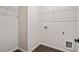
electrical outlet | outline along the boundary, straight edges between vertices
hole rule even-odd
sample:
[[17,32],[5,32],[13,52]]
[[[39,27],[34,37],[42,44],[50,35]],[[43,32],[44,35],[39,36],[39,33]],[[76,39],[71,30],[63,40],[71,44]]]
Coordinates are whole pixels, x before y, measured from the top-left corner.
[[44,26],[44,29],[48,29],[48,27],[46,26]]

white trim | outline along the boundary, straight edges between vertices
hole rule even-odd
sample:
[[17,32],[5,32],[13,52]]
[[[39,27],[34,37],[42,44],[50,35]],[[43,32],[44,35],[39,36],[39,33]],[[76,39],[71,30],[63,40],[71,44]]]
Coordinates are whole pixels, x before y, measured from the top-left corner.
[[23,52],[27,52],[27,51],[19,47],[17,47],[7,52],[12,52],[18,49],[22,51]]
[[41,42],[37,44],[36,44],[32,49],[27,51],[19,47],[17,47],[7,52],[12,52],[18,49],[19,49],[24,52],[31,52],[40,45],[43,45],[53,48],[63,51],[68,52],[72,52],[72,51],[61,48],[51,45]]
[[12,52],[18,49],[18,47],[15,48],[7,52]]
[[63,51],[68,52],[72,52],[72,51],[64,49],[65,48],[61,48],[51,45],[41,42],[37,44],[30,50],[27,52],[31,52],[40,45],[43,45],[53,48]]
[[27,51],[30,52],[31,52],[35,49],[41,44],[39,43],[38,43],[30,50]]
[[51,45],[44,43],[40,42],[41,45],[43,45],[53,48],[63,51],[68,52],[72,52],[72,51],[61,48]]
[[19,47],[17,48],[19,49],[23,52],[27,52],[27,51]]

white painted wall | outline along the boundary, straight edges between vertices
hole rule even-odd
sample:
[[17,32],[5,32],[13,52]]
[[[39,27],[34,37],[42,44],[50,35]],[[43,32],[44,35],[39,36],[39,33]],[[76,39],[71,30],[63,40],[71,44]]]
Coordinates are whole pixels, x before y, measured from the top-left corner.
[[39,38],[40,40],[39,36],[40,36],[39,33],[40,35],[39,28],[40,23],[39,25],[40,22],[39,21],[38,14],[37,16],[38,10],[39,8],[35,6],[29,6],[28,9],[28,50],[31,51],[36,47],[39,42]]
[[[39,15],[41,26],[40,25],[41,30],[40,28],[41,33],[40,31],[41,35],[40,33],[41,37],[41,43],[42,43],[51,47],[54,47],[61,50],[66,51],[73,51],[74,49],[74,40],[77,36],[77,7],[71,7],[73,6],[69,7],[65,6],[67,7],[40,7],[40,11],[42,12],[39,12]],[[73,48],[71,49],[69,49],[65,47],[66,43],[64,42],[68,41],[73,42]],[[47,26],[48,28],[49,29],[44,29],[44,26]],[[63,35],[62,32],[66,33]]]
[[27,48],[28,44],[28,34],[27,36],[28,32],[28,7],[24,6],[20,6],[19,8],[19,12],[18,23],[18,47],[22,49],[23,50],[27,51],[28,47]]
[[[78,8],[77,19],[78,20],[77,23],[77,29],[78,33],[76,34],[78,34],[77,38],[79,38],[79,6],[76,8]],[[75,50],[73,51],[79,52],[79,43],[75,43]]]
[[5,52],[10,51],[16,48],[17,46],[18,48],[18,25],[17,21],[18,21],[17,17],[7,16],[2,16],[4,15],[1,16],[0,14],[0,52]]
[[11,7],[5,6],[0,6],[0,52],[3,52],[12,51],[18,47],[18,17],[17,19],[18,13],[18,7],[16,6],[17,7],[13,6],[9,6]]
[[[66,42],[65,44],[66,41],[74,42],[74,40],[76,37],[76,27],[77,23],[75,22],[41,22],[41,42],[53,47],[54,46],[59,48],[60,49],[61,47],[61,50],[64,49],[63,52],[66,48],[65,46]],[[43,28],[45,27],[43,26],[48,26],[48,29],[47,30]],[[63,35],[62,32],[66,33]],[[73,42],[73,44],[74,44],[74,43]]]

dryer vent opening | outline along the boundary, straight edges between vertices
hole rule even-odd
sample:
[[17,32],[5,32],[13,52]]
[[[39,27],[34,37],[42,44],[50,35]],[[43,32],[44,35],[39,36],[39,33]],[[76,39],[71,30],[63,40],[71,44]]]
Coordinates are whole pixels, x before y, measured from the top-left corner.
[[72,42],[70,42],[66,41],[66,47],[68,48],[72,48]]

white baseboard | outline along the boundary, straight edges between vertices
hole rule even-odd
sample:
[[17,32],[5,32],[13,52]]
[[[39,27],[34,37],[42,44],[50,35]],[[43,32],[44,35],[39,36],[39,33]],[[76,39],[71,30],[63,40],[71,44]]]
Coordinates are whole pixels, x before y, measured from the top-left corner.
[[12,52],[17,50],[18,49],[22,51],[23,52],[27,52],[27,51],[19,47],[17,47],[7,52]]
[[55,46],[49,45],[45,43],[40,42],[41,45],[43,45],[53,48],[63,51],[68,52],[73,52],[62,48],[60,48]]
[[19,47],[17,48],[19,49],[23,52],[29,52]]
[[63,51],[68,52],[73,52],[62,48],[61,48],[54,46],[41,42],[39,43],[37,43],[32,49],[27,51],[19,47],[17,47],[7,52],[12,52],[18,49],[19,49],[24,52],[31,52],[40,45],[43,45],[53,48]]
[[7,52],[12,52],[18,49],[18,47],[15,48]]
[[35,49],[41,44],[39,43],[37,43],[32,49],[27,52],[31,52]]
[[61,48],[54,46],[44,43],[41,42],[37,44],[30,50],[27,52],[31,52],[40,45],[44,45],[52,48],[56,48],[55,49],[67,52],[73,52],[62,48]]

